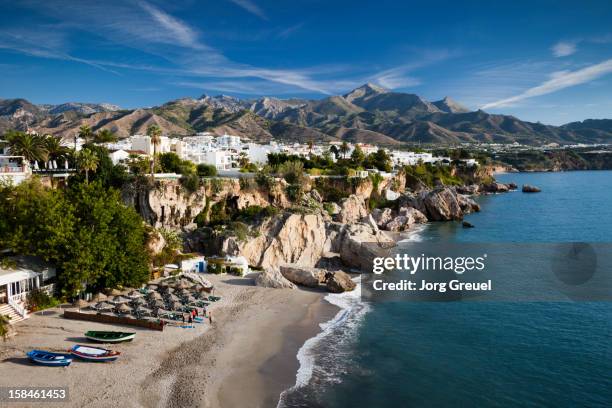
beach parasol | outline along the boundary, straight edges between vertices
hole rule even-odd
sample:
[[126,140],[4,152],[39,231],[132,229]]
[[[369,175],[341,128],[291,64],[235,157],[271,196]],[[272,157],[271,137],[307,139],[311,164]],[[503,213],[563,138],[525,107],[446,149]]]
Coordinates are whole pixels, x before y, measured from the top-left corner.
[[123,303],[116,307],[117,314],[118,313],[122,313],[120,314],[128,313],[132,311],[132,308],[126,304],[124,303]]
[[152,308],[161,308],[165,307],[165,303],[161,300],[156,300],[150,304]]
[[181,290],[177,291],[177,295],[182,296],[187,296],[191,294],[191,292],[189,290],[185,289],[179,289]]
[[110,300],[111,302],[116,304],[127,303],[131,301],[132,300],[128,298],[123,296],[116,296],[111,300]]
[[108,297],[104,294],[100,292],[100,293],[95,294],[92,299],[92,301],[96,302],[100,302],[106,300]]
[[187,289],[191,287],[192,286],[183,280],[182,280],[174,287],[177,289]]
[[147,299],[151,300],[155,300],[162,299],[162,295],[158,292],[151,292],[147,295]]
[[180,298],[177,296],[173,294],[171,294],[166,296],[166,300],[169,302],[176,302],[180,301]]
[[174,302],[173,302],[169,305],[171,310],[181,310],[183,306],[182,305],[180,302],[176,301]]
[[118,296],[122,294],[122,292],[117,289],[113,289],[110,291],[110,295],[114,296]]
[[106,302],[100,302],[92,306],[92,308],[100,312],[113,310],[114,306]]
[[146,304],[146,301],[141,297],[139,298],[135,298],[131,303],[134,305],[142,305]]
[[141,306],[140,306],[133,308],[133,310],[132,311],[134,315],[139,317],[150,316],[152,312],[151,309],[146,308]]
[[134,299],[135,298],[139,298],[143,296],[140,292],[136,290],[131,290],[133,291],[129,292],[127,296],[130,298]]
[[158,286],[154,284],[150,284],[146,286],[146,289],[150,290],[154,290],[153,291],[158,289]]
[[84,308],[88,306],[88,302],[84,301],[86,300],[78,299],[73,304],[73,306],[79,308],[79,309]]
[[190,295],[184,298],[185,303],[191,303],[196,302],[196,298],[194,296]]

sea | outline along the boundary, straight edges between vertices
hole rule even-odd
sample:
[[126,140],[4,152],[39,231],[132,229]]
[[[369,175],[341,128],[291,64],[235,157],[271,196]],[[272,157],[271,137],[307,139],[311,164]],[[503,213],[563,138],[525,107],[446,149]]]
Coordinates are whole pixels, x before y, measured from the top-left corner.
[[[281,394],[279,407],[519,407],[612,407],[612,302],[401,302],[373,303],[363,302],[358,291],[329,296],[325,299],[341,308],[333,320],[322,324],[322,332],[306,342],[297,355],[300,365],[295,386]],[[430,223],[410,236],[412,241],[492,243],[534,243],[581,242],[606,243],[612,241],[612,171],[584,171],[557,173],[509,173],[496,176],[499,181],[536,185],[542,189],[542,193],[526,194],[519,191],[476,198],[483,210],[466,217],[476,228],[465,229],[458,222]]]

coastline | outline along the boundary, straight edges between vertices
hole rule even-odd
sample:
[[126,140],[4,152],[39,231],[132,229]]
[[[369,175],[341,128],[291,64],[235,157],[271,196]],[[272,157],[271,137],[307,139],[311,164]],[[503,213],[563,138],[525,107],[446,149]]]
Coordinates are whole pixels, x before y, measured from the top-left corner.
[[[321,331],[320,324],[331,319],[339,309],[323,300],[326,293],[299,289],[274,289],[255,287],[252,279],[207,275],[216,287],[216,294],[221,295],[223,300],[211,307],[213,323],[198,324],[194,330],[168,327],[162,332],[136,328],[128,329],[137,333],[135,341],[110,346],[123,354],[115,363],[98,364],[75,361],[65,369],[32,365],[24,355],[32,348],[66,351],[71,345],[86,342],[82,335],[87,330],[126,330],[122,327],[89,322],[63,319],[59,310],[52,310],[43,315],[35,315],[16,326],[19,334],[0,345],[0,368],[11,371],[11,376],[2,376],[0,386],[44,386],[69,387],[70,400],[63,406],[74,407],[133,406],[156,407],[174,406],[231,407],[261,407],[276,406],[281,392],[293,386],[299,366],[296,354],[305,342]],[[26,406],[21,403],[10,406]]]

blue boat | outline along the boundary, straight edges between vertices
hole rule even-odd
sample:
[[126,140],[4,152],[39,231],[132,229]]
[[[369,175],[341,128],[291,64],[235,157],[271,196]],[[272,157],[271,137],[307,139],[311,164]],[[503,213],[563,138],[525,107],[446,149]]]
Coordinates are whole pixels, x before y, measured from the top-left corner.
[[69,354],[59,353],[50,352],[42,350],[33,350],[27,353],[27,355],[31,361],[37,364],[47,366],[67,366],[71,364],[72,358]]

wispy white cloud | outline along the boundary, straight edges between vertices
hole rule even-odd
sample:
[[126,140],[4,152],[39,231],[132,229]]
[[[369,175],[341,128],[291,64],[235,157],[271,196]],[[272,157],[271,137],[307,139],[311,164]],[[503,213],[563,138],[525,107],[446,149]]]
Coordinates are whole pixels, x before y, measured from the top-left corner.
[[139,1],[138,3],[142,9],[146,11],[159,25],[173,35],[180,44],[194,48],[199,48],[202,46],[198,41],[198,36],[195,30],[183,22],[156,7],[151,4],[144,1]]
[[531,98],[556,92],[563,89],[590,82],[603,76],[612,73],[612,59],[607,60],[575,71],[558,71],[550,75],[550,79],[517,95],[511,97],[498,100],[484,105],[481,109],[488,109],[514,105],[518,102]]
[[252,14],[264,20],[269,20],[266,14],[256,3],[251,0],[229,0],[233,3],[237,5]]
[[552,52],[555,57],[564,57],[569,56],[573,54],[577,51],[577,41],[560,41],[554,45],[551,49]]

